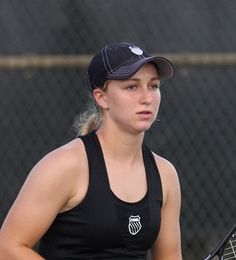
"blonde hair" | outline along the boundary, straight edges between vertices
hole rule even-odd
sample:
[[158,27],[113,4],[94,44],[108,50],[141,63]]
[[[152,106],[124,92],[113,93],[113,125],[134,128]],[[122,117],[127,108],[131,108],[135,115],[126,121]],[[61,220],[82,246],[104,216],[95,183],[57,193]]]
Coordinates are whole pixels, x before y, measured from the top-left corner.
[[100,127],[102,120],[102,112],[100,108],[93,102],[92,101],[89,105],[89,109],[83,113],[77,116],[75,119],[73,127],[75,132],[77,136],[84,135],[85,135],[92,131],[96,130]]
[[[103,114],[102,110],[96,103],[95,99],[92,97],[89,103],[87,111],[79,115],[75,118],[74,125],[74,130],[76,131],[77,137],[81,135],[85,135],[92,131],[97,130],[100,126],[102,122],[103,118]],[[101,89],[104,91],[106,91],[110,80],[106,80],[106,81],[102,87],[99,87]],[[98,87],[94,87],[97,88],[99,88]]]

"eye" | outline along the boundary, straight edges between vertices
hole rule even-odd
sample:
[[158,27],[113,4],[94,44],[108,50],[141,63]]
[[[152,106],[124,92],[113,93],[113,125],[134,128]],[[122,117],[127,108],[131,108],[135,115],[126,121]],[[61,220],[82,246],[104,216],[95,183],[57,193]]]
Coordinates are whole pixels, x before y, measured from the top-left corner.
[[136,90],[137,88],[138,87],[134,84],[130,85],[129,84],[126,88],[126,89],[131,90]]
[[160,84],[155,83],[155,84],[150,85],[150,88],[155,90],[160,88]]

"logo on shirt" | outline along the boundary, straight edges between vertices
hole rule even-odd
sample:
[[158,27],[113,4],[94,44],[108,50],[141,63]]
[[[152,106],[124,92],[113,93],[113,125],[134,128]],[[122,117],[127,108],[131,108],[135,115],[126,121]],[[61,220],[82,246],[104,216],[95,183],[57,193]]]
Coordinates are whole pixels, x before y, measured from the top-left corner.
[[131,235],[135,235],[141,230],[142,226],[140,220],[141,219],[139,215],[133,216],[132,214],[129,218],[129,221],[128,228]]

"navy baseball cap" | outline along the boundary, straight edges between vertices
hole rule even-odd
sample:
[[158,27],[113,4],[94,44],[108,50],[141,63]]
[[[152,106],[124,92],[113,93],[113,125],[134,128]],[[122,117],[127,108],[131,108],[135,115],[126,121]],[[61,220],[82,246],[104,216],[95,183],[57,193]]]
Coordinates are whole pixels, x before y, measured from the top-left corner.
[[88,74],[90,89],[93,90],[97,87],[102,87],[107,79],[111,79],[118,80],[127,79],[133,76],[143,65],[151,62],[156,65],[158,71],[161,79],[169,79],[173,77],[174,73],[174,68],[171,62],[167,59],[163,57],[152,56],[147,52],[139,47],[131,43],[123,42],[119,42],[108,45],[103,48],[94,56],[89,65],[88,70]]

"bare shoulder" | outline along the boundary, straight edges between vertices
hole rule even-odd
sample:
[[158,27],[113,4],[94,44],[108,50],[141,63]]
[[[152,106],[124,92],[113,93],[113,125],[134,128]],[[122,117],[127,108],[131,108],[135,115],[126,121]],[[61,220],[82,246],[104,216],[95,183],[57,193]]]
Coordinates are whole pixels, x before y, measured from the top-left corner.
[[24,197],[23,194],[34,194],[36,200],[40,198],[46,201],[50,199],[55,202],[55,194],[57,194],[58,210],[60,211],[67,207],[71,207],[67,204],[77,195],[78,186],[83,182],[84,174],[85,170],[87,166],[86,155],[82,141],[79,139],[75,139],[70,142],[52,151],[42,158],[33,168],[29,174],[21,190],[22,195],[19,197]]
[[175,178],[173,177],[177,175],[177,173],[175,166],[171,163],[171,162],[164,158],[154,153],[153,152],[156,163],[161,175],[166,175],[166,177]]
[[[81,140],[79,139],[74,139],[68,143],[50,152],[41,159],[33,168],[30,174],[34,174],[40,172],[40,174],[44,174],[48,176],[53,175],[57,175],[57,177],[60,177],[60,175],[68,174],[68,172],[74,173],[76,169],[78,169],[82,163],[83,164],[85,157],[84,159],[85,154],[83,145]],[[69,176],[67,175],[67,177],[71,177]]]
[[163,200],[165,204],[165,202],[168,196],[170,196],[170,195],[179,197],[180,195],[180,188],[178,174],[175,167],[171,162],[164,158],[158,155],[153,153],[159,172],[162,183],[163,193]]

